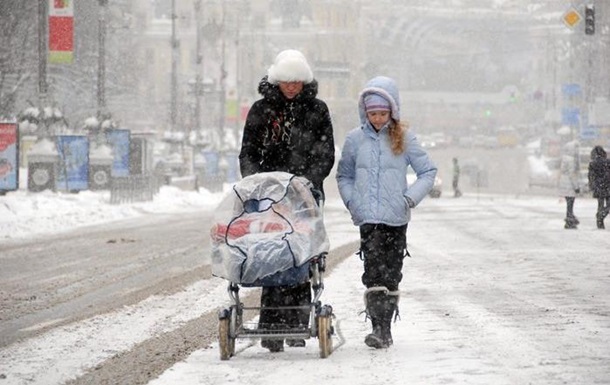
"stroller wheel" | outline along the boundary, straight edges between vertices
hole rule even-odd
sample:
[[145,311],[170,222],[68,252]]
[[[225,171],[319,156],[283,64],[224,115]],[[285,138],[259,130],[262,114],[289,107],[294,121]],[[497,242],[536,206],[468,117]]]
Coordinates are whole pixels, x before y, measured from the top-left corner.
[[234,355],[235,351],[235,338],[231,337],[230,332],[230,317],[219,319],[219,344],[220,356],[221,360],[227,360]]
[[[318,327],[318,335],[320,351],[320,358],[327,358],[332,352],[332,311],[322,311],[317,319]],[[325,310],[330,308],[325,306]]]

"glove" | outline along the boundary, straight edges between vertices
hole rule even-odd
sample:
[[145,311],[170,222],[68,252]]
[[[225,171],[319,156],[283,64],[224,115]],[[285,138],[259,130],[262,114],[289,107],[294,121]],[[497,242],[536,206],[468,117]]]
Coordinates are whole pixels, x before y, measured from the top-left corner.
[[414,202],[411,198],[407,197],[405,197],[406,200],[408,205],[410,208],[414,208],[415,207],[415,203]]

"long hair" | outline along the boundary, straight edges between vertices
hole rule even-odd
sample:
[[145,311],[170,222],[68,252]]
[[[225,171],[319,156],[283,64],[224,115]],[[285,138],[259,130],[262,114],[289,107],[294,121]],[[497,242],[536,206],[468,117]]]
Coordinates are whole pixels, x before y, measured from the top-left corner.
[[394,155],[399,155],[404,152],[405,148],[404,143],[404,136],[408,128],[408,124],[394,119],[392,119],[392,122],[389,127],[389,133],[391,149]]

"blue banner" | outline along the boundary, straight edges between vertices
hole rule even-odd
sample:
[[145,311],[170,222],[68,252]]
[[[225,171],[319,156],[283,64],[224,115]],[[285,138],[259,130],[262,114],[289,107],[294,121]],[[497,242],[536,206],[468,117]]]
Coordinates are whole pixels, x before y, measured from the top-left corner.
[[87,136],[65,135],[60,135],[56,137],[56,143],[59,156],[59,165],[58,172],[56,176],[56,186],[57,190],[68,191],[79,191],[88,189],[89,171],[89,140]]
[[18,132],[18,127],[16,123],[0,122],[0,191],[10,191],[18,189],[19,180],[18,143],[19,145]]
[[130,175],[130,130],[124,129],[112,129],[107,131],[106,136],[108,144],[112,147],[114,159],[111,172],[113,177],[122,177]]

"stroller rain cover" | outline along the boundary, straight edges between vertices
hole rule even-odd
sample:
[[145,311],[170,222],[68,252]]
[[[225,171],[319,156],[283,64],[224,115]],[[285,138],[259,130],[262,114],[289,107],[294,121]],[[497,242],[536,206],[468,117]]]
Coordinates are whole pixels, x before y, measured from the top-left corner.
[[255,284],[265,277],[302,266],[314,257],[329,250],[329,242],[324,226],[322,212],[312,193],[313,184],[305,178],[284,172],[267,172],[250,175],[244,178],[233,186],[233,190],[220,204],[215,215],[215,224],[211,227],[212,250],[212,274],[235,283],[248,284]]

